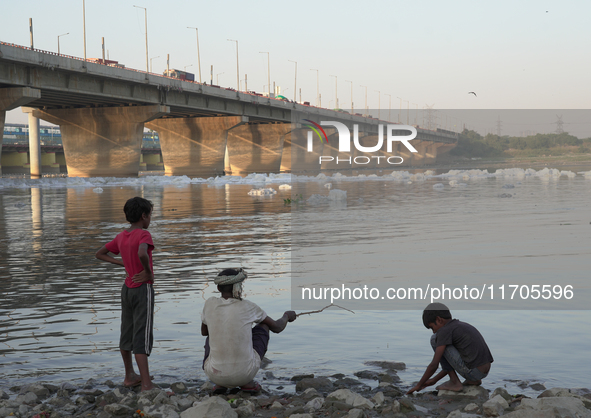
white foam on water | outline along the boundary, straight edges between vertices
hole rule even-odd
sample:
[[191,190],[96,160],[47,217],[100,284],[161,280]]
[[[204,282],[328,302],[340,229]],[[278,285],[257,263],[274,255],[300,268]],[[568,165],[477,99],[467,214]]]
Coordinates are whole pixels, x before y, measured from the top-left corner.
[[279,186],[279,190],[291,190],[292,186],[288,184],[282,184]]
[[[530,178],[536,178],[546,181],[552,181],[564,176],[570,179],[575,178],[578,174],[571,171],[563,171],[552,168],[545,168],[538,171],[532,169],[510,168],[500,169],[491,174],[486,170],[450,170],[446,173],[437,174],[432,170],[427,170],[423,173],[412,174],[407,171],[397,171],[379,176],[375,174],[348,176],[338,172],[331,175],[321,173],[315,176],[298,175],[287,173],[272,174],[254,173],[250,174],[245,177],[237,176],[222,176],[206,178],[191,178],[187,176],[149,176],[133,178],[122,178],[100,177],[91,178],[69,177],[44,177],[40,179],[18,178],[0,178],[0,188],[30,188],[34,187],[49,188],[101,188],[117,186],[177,186],[182,187],[194,184],[207,184],[215,186],[222,186],[235,184],[260,185],[318,181],[326,183],[323,187],[330,188],[331,181],[399,181],[408,184],[434,179],[448,180],[451,187],[465,186],[465,183],[459,183],[459,180],[472,181],[489,178],[503,178],[521,181]],[[591,171],[577,173],[587,178],[591,179]]]
[[278,192],[272,188],[261,188],[259,189],[251,189],[248,193],[248,195],[255,196],[270,196],[274,195]]

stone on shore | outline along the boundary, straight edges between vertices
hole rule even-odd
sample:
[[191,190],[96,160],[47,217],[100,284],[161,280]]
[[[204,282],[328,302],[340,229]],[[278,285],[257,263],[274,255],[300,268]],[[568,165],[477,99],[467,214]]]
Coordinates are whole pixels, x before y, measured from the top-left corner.
[[466,385],[462,390],[457,392],[453,391],[443,390],[439,390],[438,395],[440,397],[448,397],[452,399],[465,399],[469,398],[478,399],[489,399],[489,391],[479,386]]
[[181,413],[181,418],[238,418],[238,414],[234,411],[228,402],[216,396],[209,398],[186,410]]
[[504,414],[505,409],[509,408],[509,405],[505,399],[500,395],[497,395],[491,399],[487,401],[483,404],[483,412],[485,416],[490,417],[496,417]]
[[374,404],[370,401],[366,399],[362,396],[348,389],[340,389],[331,393],[326,397],[327,401],[334,400],[342,402],[346,404],[355,408],[366,409],[374,409]]
[[304,378],[296,383],[296,391],[299,392],[304,391],[309,388],[313,388],[318,391],[322,391],[324,392],[332,390],[334,387],[333,383],[326,377],[321,377],[319,378]]

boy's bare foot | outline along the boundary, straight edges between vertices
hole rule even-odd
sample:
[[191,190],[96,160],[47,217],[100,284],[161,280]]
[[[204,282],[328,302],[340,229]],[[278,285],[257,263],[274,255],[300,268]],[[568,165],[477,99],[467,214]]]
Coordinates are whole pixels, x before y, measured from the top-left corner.
[[123,385],[124,387],[129,388],[135,387],[141,385],[141,380],[140,376],[135,373],[132,374],[128,375],[127,375],[124,380]]
[[148,391],[155,388],[156,386],[153,385],[151,381],[150,381],[149,385],[142,385],[141,390],[141,392]]
[[462,390],[463,386],[461,382],[453,383],[455,382],[449,381],[445,383],[436,387],[437,390],[445,390],[458,392]]
[[466,381],[462,382],[462,385],[473,386],[479,386],[483,383],[482,382],[481,380],[476,381],[464,380]]

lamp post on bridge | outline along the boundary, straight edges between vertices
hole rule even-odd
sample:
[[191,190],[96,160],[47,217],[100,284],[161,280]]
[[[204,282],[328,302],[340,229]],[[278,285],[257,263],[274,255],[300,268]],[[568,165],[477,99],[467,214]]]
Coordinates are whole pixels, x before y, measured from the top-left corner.
[[384,95],[389,96],[389,107],[388,118],[388,122],[391,122],[391,96],[390,94],[386,94]]
[[381,120],[381,91],[377,90],[374,90],[379,93],[379,97],[378,112],[378,120]]
[[83,38],[84,56],[84,60],[85,62],[87,58],[86,51],[86,37],[85,18],[85,0],[83,0]]
[[271,97],[271,91],[270,74],[270,57],[269,52],[258,52],[261,53],[265,53],[267,54],[268,62],[268,89],[269,97]]
[[351,112],[352,114],[354,109],[353,104],[353,82],[348,80],[344,80],[347,82],[351,83]]
[[287,60],[294,63],[295,64],[295,68],[294,85],[294,102],[297,102],[297,62],[292,60]]
[[401,121],[401,117],[402,103],[402,99],[399,97],[396,98],[400,99],[400,106],[398,118],[398,123],[402,122]]
[[309,69],[312,71],[316,71],[317,73],[317,97],[316,106],[319,107],[320,107],[320,102],[319,85],[319,73],[318,69]]
[[339,108],[338,99],[337,89],[338,87],[338,77],[335,75],[330,75],[331,77],[335,77],[335,109],[337,109]]
[[133,5],[133,7],[144,9],[145,13],[145,33],[146,53],[146,72],[149,72],[149,67],[148,48],[148,41],[147,22],[147,8],[142,7]]
[[159,56],[151,58],[150,59],[150,73],[152,73],[152,60],[161,57]]
[[68,34],[70,33],[67,33],[59,35],[57,37],[58,52],[58,55],[60,55],[60,39],[58,39],[62,36],[70,35]]
[[223,71],[222,73],[218,73],[216,76],[216,85],[219,86],[219,75],[223,75],[224,73]]
[[187,28],[196,30],[197,46],[198,65],[199,75],[199,83],[202,83],[201,74],[200,56],[199,43],[198,32],[198,28],[194,27],[187,27]]
[[238,42],[237,40],[227,39],[227,40],[232,42],[236,42],[236,50],[237,68],[237,86],[236,88],[238,92],[240,89],[239,70],[239,63],[238,46]]
[[184,72],[186,72],[186,69],[191,66],[193,66],[193,64],[188,64],[190,65],[184,66]]
[[365,111],[367,115],[367,109],[368,111],[367,104],[367,86],[359,85],[364,88],[365,88]]

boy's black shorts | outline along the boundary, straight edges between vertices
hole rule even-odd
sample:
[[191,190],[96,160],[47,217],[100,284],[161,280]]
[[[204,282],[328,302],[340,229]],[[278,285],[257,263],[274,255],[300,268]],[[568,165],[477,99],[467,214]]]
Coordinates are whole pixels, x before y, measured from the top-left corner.
[[124,284],[121,291],[121,332],[119,349],[131,351],[135,354],[143,354],[150,355],[153,345],[153,324],[154,302],[154,292],[153,285],[148,283],[143,283],[140,287],[134,288],[129,288]]

